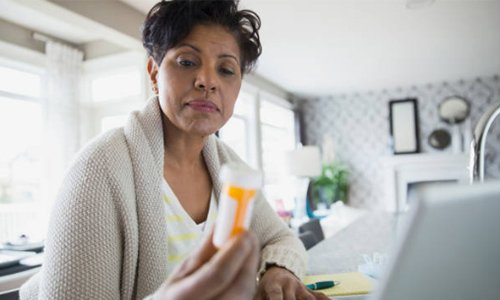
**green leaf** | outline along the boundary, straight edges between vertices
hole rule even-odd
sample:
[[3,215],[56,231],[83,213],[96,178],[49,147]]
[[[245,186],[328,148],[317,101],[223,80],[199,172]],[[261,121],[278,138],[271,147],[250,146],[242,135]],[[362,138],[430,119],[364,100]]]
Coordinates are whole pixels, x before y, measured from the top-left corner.
[[347,201],[348,187],[349,186],[348,179],[348,170],[346,166],[339,162],[336,162],[328,164],[323,164],[321,175],[312,180],[312,193],[311,197],[316,205],[321,202],[331,205],[333,203],[338,200]]

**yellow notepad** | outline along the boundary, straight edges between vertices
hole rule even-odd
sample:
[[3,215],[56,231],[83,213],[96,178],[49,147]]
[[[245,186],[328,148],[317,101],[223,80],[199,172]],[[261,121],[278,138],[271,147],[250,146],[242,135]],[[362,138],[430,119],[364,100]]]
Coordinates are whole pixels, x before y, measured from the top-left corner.
[[337,281],[341,283],[331,288],[319,290],[316,291],[321,292],[328,296],[343,296],[365,294],[370,293],[373,289],[373,284],[371,280],[365,275],[359,272],[351,272],[347,273],[328,274],[322,275],[311,275],[307,276],[303,279],[304,284],[309,284],[320,281]]

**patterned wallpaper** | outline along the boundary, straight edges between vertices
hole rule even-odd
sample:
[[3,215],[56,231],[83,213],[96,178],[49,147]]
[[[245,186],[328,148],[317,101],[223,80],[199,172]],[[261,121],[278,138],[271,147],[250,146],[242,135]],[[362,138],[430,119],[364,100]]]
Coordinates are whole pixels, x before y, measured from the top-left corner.
[[[426,153],[435,152],[453,152],[452,145],[443,150],[436,150],[428,145],[427,138],[434,129],[444,128],[453,133],[452,127],[438,118],[438,104],[447,97],[457,95],[468,99],[471,105],[470,117],[458,127],[462,133],[470,136],[473,128],[483,113],[495,103],[500,102],[500,76],[492,76],[454,82],[445,82],[370,92],[335,95],[330,97],[303,101],[298,104],[302,120],[302,131],[305,144],[321,146],[326,136],[333,141],[335,159],[342,161],[350,168],[350,190],[349,201],[352,206],[376,209],[383,200],[385,179],[383,175],[381,158],[393,155],[390,143],[389,124],[389,101],[394,99],[417,98],[418,104],[420,144],[420,152]],[[500,178],[500,118],[497,119],[488,137],[486,156],[486,172],[488,177]]]

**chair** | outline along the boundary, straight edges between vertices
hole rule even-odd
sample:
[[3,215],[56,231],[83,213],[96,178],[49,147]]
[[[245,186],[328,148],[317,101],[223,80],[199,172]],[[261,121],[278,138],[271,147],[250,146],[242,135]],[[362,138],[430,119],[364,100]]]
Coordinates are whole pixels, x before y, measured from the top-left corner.
[[319,242],[318,238],[311,231],[307,231],[299,234],[299,238],[302,242],[303,243],[306,250],[310,249],[311,248]]
[[302,233],[309,231],[313,233],[316,237],[318,242],[324,240],[324,235],[319,219],[311,219],[311,220],[299,226],[299,234]]

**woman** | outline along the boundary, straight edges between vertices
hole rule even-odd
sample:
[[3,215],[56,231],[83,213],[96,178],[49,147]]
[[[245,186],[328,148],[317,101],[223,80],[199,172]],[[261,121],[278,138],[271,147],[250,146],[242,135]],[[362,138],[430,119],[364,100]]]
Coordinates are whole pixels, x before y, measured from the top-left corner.
[[[141,299],[148,296],[157,299],[246,299],[255,294],[255,298],[290,299],[315,296],[299,280],[305,269],[305,251],[299,240],[284,226],[260,194],[256,199],[250,232],[243,234],[216,251],[211,243],[211,227],[216,215],[216,200],[221,188],[218,176],[221,165],[229,161],[242,163],[235,153],[213,135],[230,119],[241,86],[242,74],[249,71],[261,52],[258,30],[261,22],[252,11],[238,11],[235,1],[163,1],[153,7],[146,18],[143,31],[143,43],[149,54],[147,69],[155,96],[142,111],[133,113],[124,128],[114,130],[98,138],[82,151],[65,179],[52,215],[46,246],[46,259],[40,275],[29,281],[21,290],[21,299]],[[257,275],[261,277],[255,293],[255,279]],[[180,264],[186,254],[191,255]]]

